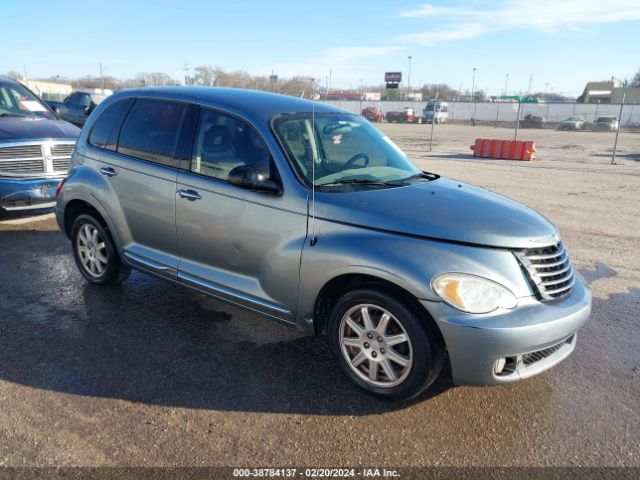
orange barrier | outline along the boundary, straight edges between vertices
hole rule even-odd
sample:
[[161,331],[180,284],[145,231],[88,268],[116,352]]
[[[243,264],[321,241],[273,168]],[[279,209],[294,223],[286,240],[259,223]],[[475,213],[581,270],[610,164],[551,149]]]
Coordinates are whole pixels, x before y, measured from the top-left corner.
[[536,150],[534,141],[518,141],[490,139],[483,139],[479,138],[475,140],[475,144],[470,147],[474,152],[474,157],[480,157],[502,159],[518,160],[529,161],[534,159]]

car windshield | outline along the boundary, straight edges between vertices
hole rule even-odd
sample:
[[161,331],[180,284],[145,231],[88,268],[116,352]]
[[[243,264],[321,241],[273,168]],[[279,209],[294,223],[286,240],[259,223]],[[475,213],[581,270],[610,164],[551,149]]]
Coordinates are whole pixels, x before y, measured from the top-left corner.
[[352,190],[358,188],[400,186],[414,179],[418,180],[423,178],[423,174],[393,142],[379,130],[361,117],[346,113],[316,114],[313,118],[311,113],[283,115],[275,119],[274,124],[275,131],[293,164],[309,185],[313,182],[317,187],[335,190]]
[[571,116],[572,117],[568,117],[566,121],[579,121],[583,120],[579,117]]
[[13,82],[0,81],[0,117],[42,117],[50,119],[55,119],[54,115],[42,101],[28,90],[21,85]]
[[596,121],[597,123],[602,122],[611,122],[615,121],[615,117],[598,117],[598,118]]

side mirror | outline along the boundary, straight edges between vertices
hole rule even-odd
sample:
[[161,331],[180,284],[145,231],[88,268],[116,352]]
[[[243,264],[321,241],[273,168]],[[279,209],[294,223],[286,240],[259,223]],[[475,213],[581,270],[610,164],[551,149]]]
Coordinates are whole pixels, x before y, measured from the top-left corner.
[[276,182],[260,173],[257,169],[248,165],[242,165],[232,169],[228,176],[229,183],[238,187],[278,195],[282,195],[282,188]]
[[92,107],[91,105],[88,105],[84,107],[84,112],[87,116],[88,115],[91,113]]

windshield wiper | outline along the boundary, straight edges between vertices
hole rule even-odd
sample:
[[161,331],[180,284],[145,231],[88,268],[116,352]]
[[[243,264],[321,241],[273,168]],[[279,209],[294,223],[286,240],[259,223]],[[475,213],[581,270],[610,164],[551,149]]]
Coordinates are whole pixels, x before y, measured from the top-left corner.
[[384,185],[388,183],[382,180],[368,179],[354,178],[352,179],[342,179],[320,184],[317,184],[317,186],[327,186],[349,184],[375,185]]
[[27,117],[36,116],[32,114],[24,114],[12,112],[2,112],[4,113],[0,113],[0,116],[4,117],[5,116]]

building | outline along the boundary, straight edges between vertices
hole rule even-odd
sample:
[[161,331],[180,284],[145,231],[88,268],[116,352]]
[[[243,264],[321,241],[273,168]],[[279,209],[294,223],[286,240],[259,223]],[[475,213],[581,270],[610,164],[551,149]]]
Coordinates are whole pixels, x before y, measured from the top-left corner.
[[588,82],[583,93],[583,103],[603,103],[607,104],[611,103],[616,104],[622,103],[623,94],[625,98],[625,103],[640,103],[640,88],[636,87],[625,87],[617,80],[613,79],[610,81]]
[[61,101],[73,92],[73,88],[71,85],[62,83],[51,82],[34,80],[18,79],[18,81],[24,85],[41,98],[46,101]]

